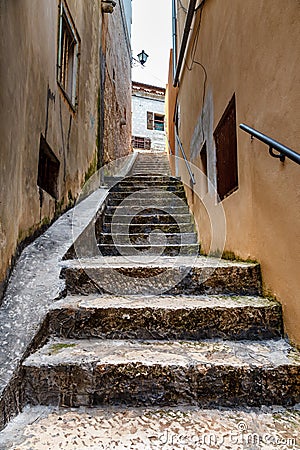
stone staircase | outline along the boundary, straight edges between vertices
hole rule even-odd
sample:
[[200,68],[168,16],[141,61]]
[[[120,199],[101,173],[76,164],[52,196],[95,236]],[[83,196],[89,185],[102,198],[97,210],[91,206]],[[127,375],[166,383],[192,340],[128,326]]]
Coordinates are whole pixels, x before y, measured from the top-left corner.
[[[163,155],[139,155],[131,175],[111,188],[104,217],[96,223],[96,234],[101,254],[97,257],[64,261],[62,273],[67,285],[67,297],[54,303],[47,317],[48,341],[23,362],[23,381],[25,400],[30,404],[57,405],[70,407],[108,405],[178,405],[184,404],[213,407],[228,406],[291,405],[300,401],[300,355],[283,338],[281,307],[277,302],[261,297],[260,268],[258,264],[221,260],[200,256],[192,219],[189,213],[182,186],[178,180],[159,173],[157,167],[164,171],[165,162]],[[156,175],[149,175],[150,169]]]
[[112,188],[108,200],[108,205],[98,235],[100,253],[104,256],[133,255],[150,254],[174,256],[180,255],[199,254],[199,248],[192,218],[186,203],[184,188],[179,180],[162,176],[140,175],[134,175],[119,182]]

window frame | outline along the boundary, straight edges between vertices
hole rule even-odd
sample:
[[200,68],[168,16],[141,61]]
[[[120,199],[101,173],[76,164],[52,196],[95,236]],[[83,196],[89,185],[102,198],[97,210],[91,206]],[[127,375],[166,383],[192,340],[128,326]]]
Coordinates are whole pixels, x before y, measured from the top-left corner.
[[[57,82],[60,88],[72,109],[76,111],[78,104],[78,85],[79,67],[80,45],[80,38],[75,26],[69,10],[64,0],[61,0],[59,6],[58,38],[57,65]],[[69,72],[69,62],[66,64],[66,47],[67,43],[64,39],[67,34],[73,39],[72,46],[73,44],[73,51],[71,74]]]
[[151,139],[148,137],[136,136],[132,136],[132,147],[136,149],[140,149],[149,150],[151,149]]
[[237,135],[236,106],[236,98],[234,93],[226,108],[214,132],[214,138],[216,150],[217,189],[219,200],[222,201],[236,191],[239,187],[238,160]]
[[[165,115],[160,113],[154,113],[153,120],[153,129],[156,131],[164,132],[165,130]],[[162,124],[162,129],[156,127],[157,124]],[[157,119],[160,118],[161,120]]]

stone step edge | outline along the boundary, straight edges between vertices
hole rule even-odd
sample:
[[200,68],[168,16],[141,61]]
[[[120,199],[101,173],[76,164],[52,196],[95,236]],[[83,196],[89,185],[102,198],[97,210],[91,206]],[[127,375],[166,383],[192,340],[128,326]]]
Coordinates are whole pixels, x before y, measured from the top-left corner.
[[[122,206],[116,205],[108,205],[106,209],[106,213],[109,213],[110,210],[125,210],[127,211],[129,207],[121,205]],[[188,205],[185,205],[181,206],[175,206],[169,207],[173,210],[183,210],[187,211],[186,214],[190,213],[189,210]],[[147,206],[143,209],[148,209],[159,210],[159,213],[164,213],[165,211],[160,209],[160,207],[154,204],[150,206],[146,205]],[[130,206],[130,210],[134,210],[136,209],[140,211],[141,210],[141,206],[139,205],[135,206]],[[148,213],[151,214],[157,214],[154,212],[152,213]]]
[[[162,231],[161,234],[165,236],[166,237],[193,237],[197,236],[197,233],[196,232],[176,233],[166,233]],[[143,235],[149,236],[149,233],[130,233],[130,237],[137,237]],[[122,237],[123,236],[127,238],[128,240],[128,234],[126,233],[114,233],[114,236],[118,236]],[[102,232],[101,231],[100,236],[107,237],[112,236],[112,233]]]
[[146,404],[178,404],[183,403],[226,405],[294,404],[300,402],[300,356],[283,340],[238,342],[214,340],[197,342],[143,341],[87,340],[51,340],[51,341],[35,353],[30,356],[23,362],[25,399],[29,402],[47,404],[52,402],[74,406],[109,403]]
[[[149,241],[149,233],[130,233],[130,236],[126,233],[100,233],[98,237],[98,244],[109,244],[118,243],[132,245],[136,244],[147,245],[152,245]],[[190,244],[196,244],[200,245],[197,241],[197,233],[161,233],[164,237],[164,241],[162,244],[166,243],[175,245]],[[156,236],[160,236],[157,232]]]
[[[132,255],[130,256],[106,256],[76,260],[66,260],[60,264],[62,268],[60,276],[66,280],[66,286],[69,293],[76,294],[101,293],[106,290],[111,293],[110,287],[112,280],[116,281],[114,293],[122,293],[126,295],[155,294],[167,292],[176,295],[188,294],[195,295],[203,294],[228,295],[261,295],[261,278],[260,265],[253,263],[236,263],[193,255],[167,256],[151,255]],[[157,287],[156,276],[159,276],[160,282]]]
[[[284,339],[271,339],[259,341],[246,340],[236,341],[217,339],[209,339],[197,341],[174,341],[142,340],[132,339],[126,340],[114,339],[66,339],[52,338],[49,342],[26,358],[23,364],[24,366],[40,364],[44,365],[52,362],[55,366],[58,362],[68,363],[74,361],[82,365],[86,361],[91,361],[117,365],[132,362],[144,362],[150,365],[158,363],[157,357],[162,356],[160,365],[177,365],[188,366],[201,364],[209,367],[213,364],[224,366],[237,366],[241,365],[248,368],[259,367],[269,368],[289,365],[296,366],[300,370],[300,353]],[[175,364],[175,356],[180,356],[179,361]],[[127,349],[127,353],[123,351]]]
[[251,339],[256,340],[278,338],[283,336],[282,323],[282,312],[281,305],[276,301],[262,297],[244,296],[231,297],[227,296],[184,296],[180,297],[164,296],[149,297],[135,296],[89,295],[84,297],[73,295],[56,302],[51,307],[48,313],[49,335],[71,338],[79,338],[96,337],[104,339],[181,339],[193,340],[219,338],[235,340]]
[[162,212],[157,213],[141,214],[129,214],[131,213],[126,214],[114,213],[116,214],[105,213],[105,217],[109,218],[112,217],[118,217],[122,218],[133,217],[146,218],[150,218],[154,217],[161,216],[163,217],[168,216],[180,219],[183,218],[188,218],[190,221],[192,218],[191,214],[189,212],[185,213],[178,213],[170,214],[172,213],[162,211]]
[[178,244],[166,243],[162,244],[140,243],[132,243],[126,244],[120,243],[114,242],[116,243],[102,243],[98,244],[97,243],[98,247],[104,248],[102,247],[113,248],[119,247],[122,248],[150,248],[172,248],[185,247],[189,247],[193,248],[195,247],[199,247],[199,243],[182,243]]
[[[215,295],[211,294],[201,295],[184,295],[178,296],[166,295],[124,295],[90,294],[86,296],[76,295],[68,295],[61,299],[50,305],[49,309],[50,311],[58,309],[62,307],[80,308],[111,309],[117,308],[140,309],[146,308],[153,309],[168,309],[172,310],[185,309],[229,309],[253,307],[255,309],[270,307],[278,310],[282,310],[282,306],[277,300],[268,297],[248,295]],[[89,306],[89,302],[93,303]]]
[[[139,223],[135,223],[129,222],[131,223],[121,222],[108,222],[104,220],[103,222],[103,226],[109,226],[113,224],[116,228],[116,226],[129,227],[151,226],[174,227],[180,228],[182,225],[183,227],[190,226],[192,229],[194,226],[194,222],[190,220],[191,221],[185,222],[168,223],[164,223],[158,222],[159,223],[151,222]],[[193,231],[188,231],[191,232]]]

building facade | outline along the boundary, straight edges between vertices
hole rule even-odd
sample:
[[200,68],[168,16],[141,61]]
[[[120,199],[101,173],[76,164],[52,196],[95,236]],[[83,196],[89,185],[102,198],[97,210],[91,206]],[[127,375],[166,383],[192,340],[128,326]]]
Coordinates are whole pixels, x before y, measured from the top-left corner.
[[[173,31],[174,43],[171,58],[167,95],[168,101],[168,135],[173,155],[181,156],[180,141],[195,174],[201,172],[207,181],[196,179],[192,189],[187,187],[188,201],[194,213],[203,252],[209,254],[212,235],[211,219],[204,206],[204,200],[208,198],[223,208],[226,219],[226,239],[223,251],[223,256],[254,260],[261,264],[265,294],[275,296],[283,306],[285,331],[293,342],[300,344],[300,306],[298,301],[300,264],[300,167],[292,161],[286,158],[284,162],[270,156],[268,146],[241,130],[238,125],[243,123],[299,152],[300,130],[300,55],[298,51],[300,44],[299,26],[300,20],[300,2],[273,0],[230,0],[173,1]],[[186,164],[177,164],[171,156],[174,172],[182,176],[187,170]]]
[[[116,2],[96,0],[87,1],[53,0],[25,0],[18,2],[3,0],[0,4],[0,23],[1,29],[0,56],[2,61],[0,71],[0,134],[1,140],[0,163],[0,298],[13,260],[22,244],[49,223],[75,201],[85,182],[93,172],[107,161],[131,151],[131,125],[130,121],[131,93],[130,75],[131,71],[130,46],[131,0],[120,0]],[[117,145],[112,148],[108,142],[116,142],[116,133],[122,130],[123,146]],[[116,74],[114,80],[110,81],[112,71]]]
[[131,0],[118,0],[116,5],[112,14],[105,14],[103,19],[101,55],[102,91],[104,92],[101,105],[103,122],[102,126],[104,131],[101,134],[101,152],[103,156],[103,164],[106,164],[116,159],[127,155],[128,151],[131,147],[131,22],[132,18],[131,13]]
[[154,150],[165,151],[165,89],[158,87],[136,82],[132,82],[132,147],[136,149]]

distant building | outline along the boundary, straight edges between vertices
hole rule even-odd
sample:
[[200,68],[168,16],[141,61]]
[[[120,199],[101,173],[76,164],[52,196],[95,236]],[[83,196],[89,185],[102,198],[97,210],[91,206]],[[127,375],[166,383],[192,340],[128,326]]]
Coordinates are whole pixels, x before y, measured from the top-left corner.
[[134,149],[157,150],[165,150],[165,89],[163,88],[136,82],[132,82],[132,146]]

